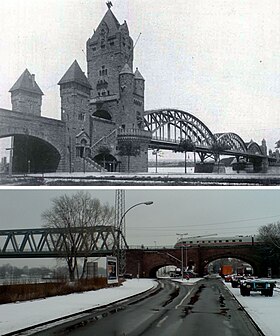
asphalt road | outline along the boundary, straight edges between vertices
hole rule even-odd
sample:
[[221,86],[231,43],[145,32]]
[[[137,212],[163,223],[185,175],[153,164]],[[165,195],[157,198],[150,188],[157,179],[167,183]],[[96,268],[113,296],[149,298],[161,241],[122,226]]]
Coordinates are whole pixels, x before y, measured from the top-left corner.
[[162,281],[162,290],[156,294],[148,298],[133,304],[123,305],[122,309],[112,314],[83,323],[73,324],[69,326],[62,326],[39,334],[42,335],[67,335],[122,336],[170,336],[174,335],[201,336],[258,336],[262,334],[254,325],[220,280],[216,279],[205,279],[192,286],[186,286],[167,281]]

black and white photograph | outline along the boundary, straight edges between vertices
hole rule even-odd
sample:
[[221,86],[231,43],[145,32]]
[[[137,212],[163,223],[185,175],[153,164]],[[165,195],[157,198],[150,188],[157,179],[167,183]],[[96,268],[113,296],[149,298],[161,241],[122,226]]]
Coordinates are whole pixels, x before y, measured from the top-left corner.
[[280,67],[279,52],[280,4],[278,0],[261,1],[191,0],[157,0],[112,1],[98,0],[12,0],[1,2],[1,40],[0,127],[1,185],[191,185],[279,185],[279,145]]

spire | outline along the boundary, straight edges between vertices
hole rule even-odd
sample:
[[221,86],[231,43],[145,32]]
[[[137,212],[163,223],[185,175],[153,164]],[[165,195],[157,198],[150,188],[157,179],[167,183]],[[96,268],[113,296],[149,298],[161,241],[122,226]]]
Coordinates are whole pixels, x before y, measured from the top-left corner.
[[144,82],[144,77],[143,77],[137,67],[136,70],[134,74],[135,75],[135,79],[138,80],[143,80]]
[[129,65],[126,63],[120,73],[119,73],[120,75],[125,74],[132,74],[133,76],[133,73]]
[[108,9],[100,23],[97,28],[96,31],[97,32],[101,31],[104,26],[108,29],[109,35],[112,35],[119,31],[120,25],[119,21],[117,19],[114,15],[110,8],[108,6]]
[[32,74],[26,69],[19,78],[9,91],[10,92],[12,92],[18,90],[22,90],[34,93],[41,95],[43,95],[43,93],[39,86],[38,85],[35,80],[35,76],[34,74],[30,75]]
[[91,86],[87,78],[84,73],[81,69],[77,61],[75,60],[59,82],[58,85],[61,85],[66,83],[73,82],[80,84],[91,89]]

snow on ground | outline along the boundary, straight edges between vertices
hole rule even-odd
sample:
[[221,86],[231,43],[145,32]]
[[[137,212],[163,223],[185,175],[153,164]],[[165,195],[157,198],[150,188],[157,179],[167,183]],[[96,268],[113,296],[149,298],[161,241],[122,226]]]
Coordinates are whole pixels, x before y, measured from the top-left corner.
[[[279,289],[274,290],[274,295],[271,297],[266,297],[261,295],[260,292],[251,292],[251,295],[249,297],[245,297],[241,296],[239,288],[232,288],[230,283],[226,283],[226,285],[240,303],[258,326],[266,336],[280,336],[280,320],[279,316],[280,308],[280,293]],[[276,280],[278,285],[280,280]]]
[[[106,288],[101,290],[48,298],[44,299],[0,305],[0,333],[1,335],[41,323],[53,320],[60,317],[63,317],[89,309],[103,306],[139,293],[143,292],[156,286],[156,281],[149,279],[132,279],[125,282],[122,287]],[[250,297],[241,297],[239,288],[232,288],[230,283],[225,284],[266,336],[279,336],[280,326],[279,312],[280,310],[280,293],[279,289],[275,289],[273,297],[269,297],[261,296],[259,292],[251,293]],[[191,285],[201,279],[198,278],[189,280],[173,279],[171,280],[181,282],[185,285]]]
[[154,280],[148,279],[132,279],[124,282],[122,286],[118,287],[100,289],[100,290],[53,297],[25,302],[20,302],[0,305],[0,335],[11,332],[41,323],[53,320],[62,317],[89,309],[103,306],[146,291],[156,286],[157,284]]

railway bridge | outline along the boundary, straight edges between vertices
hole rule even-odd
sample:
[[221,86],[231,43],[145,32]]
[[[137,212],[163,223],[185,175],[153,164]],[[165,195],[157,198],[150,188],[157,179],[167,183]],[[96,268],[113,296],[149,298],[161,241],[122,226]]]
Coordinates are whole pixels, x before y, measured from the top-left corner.
[[[264,261],[262,245],[239,245],[237,244],[233,246],[199,246],[189,247],[187,250],[187,263],[188,267],[194,267],[195,271],[202,277],[205,273],[205,267],[211,262],[223,258],[236,258],[248,263],[253,267],[255,274],[262,276],[267,276],[267,270],[268,266]],[[182,252],[180,248],[168,248],[162,247],[160,248],[140,248],[127,250],[126,254],[127,272],[136,276],[139,269],[141,277],[156,277],[156,273],[161,267],[174,265],[181,268],[181,254]],[[184,257],[184,265],[185,263],[185,255]],[[184,255],[186,252],[184,249]]]
[[[112,226],[100,226],[102,225],[91,228],[76,228],[71,230],[72,239],[75,236],[75,254],[80,257],[100,257],[115,254],[119,247],[119,242],[122,238],[126,260],[126,272],[131,273],[135,276],[139,273],[141,277],[155,277],[157,270],[165,266],[169,266],[174,265],[181,268],[181,248],[167,247],[146,247],[142,246],[134,247],[129,247],[119,230]],[[39,228],[37,229],[28,229],[0,230],[0,258],[51,258],[62,257],[69,253],[69,231],[62,229]],[[267,269],[272,266],[269,265],[265,255],[266,247],[259,243],[254,243],[246,245],[237,243],[227,246],[218,246],[213,245],[209,246],[192,246],[183,251],[185,256],[187,253],[187,266],[193,266],[196,272],[202,277],[205,267],[212,261],[223,258],[236,258],[248,263],[253,267],[255,274],[262,276],[267,275]]]

